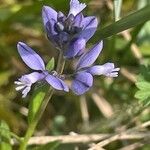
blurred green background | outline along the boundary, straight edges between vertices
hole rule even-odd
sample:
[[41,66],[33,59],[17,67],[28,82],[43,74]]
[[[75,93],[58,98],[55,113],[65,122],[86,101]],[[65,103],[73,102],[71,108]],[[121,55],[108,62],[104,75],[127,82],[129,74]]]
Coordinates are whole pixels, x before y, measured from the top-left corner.
[[[48,106],[39,124],[35,135],[60,135],[67,134],[72,131],[79,133],[113,133],[137,125],[150,119],[150,110],[147,108],[144,109],[139,102],[134,96],[137,89],[135,83],[140,72],[141,62],[148,65],[150,61],[150,20],[147,23],[141,24],[122,34],[113,36],[104,40],[104,47],[102,52],[97,61],[97,64],[102,64],[109,61],[115,63],[117,67],[121,68],[118,78],[113,79],[100,76],[95,78],[94,86],[87,94],[80,97],[75,95],[71,92],[67,93],[56,92]],[[28,106],[32,92],[30,92],[27,98],[23,99],[21,97],[21,93],[15,91],[14,81],[23,74],[30,72],[23,62],[18,54],[16,46],[18,41],[22,41],[28,44],[40,54],[44,59],[46,63],[54,56],[56,61],[58,53],[51,43],[47,40],[42,23],[41,10],[43,5],[48,5],[67,14],[69,7],[69,0],[0,0],[0,120],[5,120],[12,131],[21,136],[23,136],[28,126],[26,118],[28,110]],[[112,1],[102,0],[85,0],[88,6],[84,12],[84,14],[97,16],[100,21],[99,29],[113,22],[113,12],[111,8]],[[150,0],[123,0],[121,12],[121,17],[125,16],[149,4]],[[113,142],[107,149],[117,149],[123,145],[123,142]],[[90,46],[99,41],[99,36],[97,33],[88,43],[87,47]],[[73,149],[74,146],[67,145],[64,149]],[[146,145],[141,149],[148,150],[148,146]],[[71,69],[71,64],[67,67]],[[67,68],[66,72],[70,72]]]

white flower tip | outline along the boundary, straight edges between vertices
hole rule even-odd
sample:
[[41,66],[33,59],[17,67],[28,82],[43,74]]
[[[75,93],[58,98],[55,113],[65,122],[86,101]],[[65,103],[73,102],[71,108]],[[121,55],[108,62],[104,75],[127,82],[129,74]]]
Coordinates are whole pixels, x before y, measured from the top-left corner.
[[118,77],[118,72],[114,72],[109,75],[111,77]]
[[24,43],[20,41],[21,42],[18,42],[17,46],[25,45],[25,43]]
[[22,98],[25,98],[27,95],[31,88],[32,87],[26,87],[22,92],[23,96],[22,94]]
[[26,86],[22,85],[24,86],[19,86],[15,88],[17,92],[18,91],[21,90]]
[[72,14],[75,16],[81,12],[86,6],[86,4],[85,3],[81,3],[77,0],[71,0],[70,3],[70,8],[69,15]]
[[22,83],[18,81],[15,81],[14,84],[18,85],[22,85]]
[[65,88],[64,90],[65,92],[69,92],[69,88]]
[[22,98],[25,98],[27,96],[27,92],[26,94],[24,94],[23,93]]
[[112,71],[120,71],[120,68],[116,68]]

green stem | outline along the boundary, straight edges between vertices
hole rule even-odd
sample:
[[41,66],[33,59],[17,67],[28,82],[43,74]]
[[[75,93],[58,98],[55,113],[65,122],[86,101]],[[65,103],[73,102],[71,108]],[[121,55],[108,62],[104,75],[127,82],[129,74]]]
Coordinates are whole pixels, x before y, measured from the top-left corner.
[[65,61],[63,57],[63,54],[60,50],[58,58],[57,68],[56,69],[57,73],[62,74],[63,70],[64,70],[65,62]]
[[[37,113],[35,116],[34,120],[32,122],[29,126],[26,133],[24,138],[19,149],[20,150],[26,150],[27,145],[30,138],[33,134],[38,123],[46,108],[48,103],[51,98],[53,94],[54,90],[52,87],[50,87],[46,95],[45,96],[45,97],[42,104]],[[64,68],[65,62],[64,58],[63,60],[63,55],[60,51],[56,70],[60,75],[62,73]]]

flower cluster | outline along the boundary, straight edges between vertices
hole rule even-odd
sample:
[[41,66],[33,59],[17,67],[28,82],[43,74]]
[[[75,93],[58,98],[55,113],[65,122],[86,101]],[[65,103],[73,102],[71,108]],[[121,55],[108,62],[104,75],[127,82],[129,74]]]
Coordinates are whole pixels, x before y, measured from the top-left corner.
[[[47,34],[48,39],[54,44],[56,48],[60,50],[63,55],[63,59],[68,59],[77,58],[77,63],[75,69],[71,76],[72,83],[70,88],[75,94],[79,95],[83,94],[91,88],[93,84],[93,75],[104,75],[110,77],[117,77],[118,75],[119,68],[115,68],[113,63],[106,63],[102,65],[93,65],[100,53],[103,47],[103,43],[102,41],[96,44],[90,49],[87,51],[85,50],[87,41],[93,36],[97,28],[98,24],[97,18],[93,16],[83,17],[82,10],[87,6],[83,3],[81,3],[77,0],[70,0],[70,9],[68,15],[65,15],[61,12],[57,12],[49,6],[44,6],[42,10],[42,16],[45,30]],[[45,81],[53,87],[54,89],[61,90],[68,92],[69,90],[68,85],[63,81],[67,79],[67,75],[63,75],[59,74],[55,71],[48,71],[45,66],[44,62],[40,56],[33,50],[29,46],[22,42],[19,42],[17,45],[18,51],[22,59],[28,67],[35,71],[34,72],[24,75],[14,83],[17,84],[16,90],[22,90],[23,97],[26,97],[31,88],[33,84],[39,81]]]

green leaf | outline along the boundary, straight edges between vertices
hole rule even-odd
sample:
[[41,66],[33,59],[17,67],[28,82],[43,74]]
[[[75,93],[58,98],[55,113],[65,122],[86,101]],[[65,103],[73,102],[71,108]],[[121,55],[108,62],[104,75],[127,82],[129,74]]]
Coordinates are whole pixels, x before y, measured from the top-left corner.
[[48,91],[48,86],[47,85],[43,85],[43,86],[37,88],[34,92],[32,97],[30,101],[29,108],[28,118],[28,122],[29,124],[33,121],[36,114],[39,109],[46,94],[47,89]]
[[100,39],[103,39],[111,36],[116,34],[133,27],[137,26],[137,25],[145,22],[149,20],[150,20],[150,5],[149,5],[145,7],[125,17],[114,23],[110,24],[110,25],[99,30],[96,34],[97,37],[98,35]]
[[137,80],[136,85],[139,90],[136,92],[135,97],[136,98],[145,105],[148,105],[146,106],[150,105],[150,82],[149,78],[150,68],[149,66],[145,67],[147,66],[142,66],[141,68],[141,72],[138,78],[138,82]]
[[55,61],[53,57],[51,60],[50,58],[50,60],[46,66],[46,70],[50,71],[54,69],[55,63]]
[[149,82],[143,81],[145,82],[137,82],[136,85],[140,90],[149,90],[150,92],[150,82]]
[[11,137],[9,127],[6,123],[5,121],[1,121],[0,124],[0,150],[12,150],[11,144],[10,143]]
[[58,141],[53,141],[55,142],[51,142],[37,148],[31,150],[55,150],[60,144],[60,142]]
[[139,90],[141,91],[137,91],[135,95],[136,98],[142,101],[144,101],[146,99],[150,98],[150,92],[149,91]]

